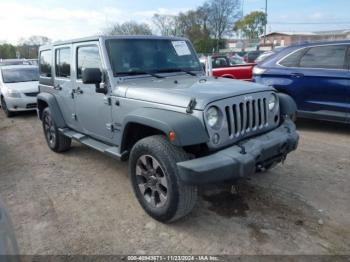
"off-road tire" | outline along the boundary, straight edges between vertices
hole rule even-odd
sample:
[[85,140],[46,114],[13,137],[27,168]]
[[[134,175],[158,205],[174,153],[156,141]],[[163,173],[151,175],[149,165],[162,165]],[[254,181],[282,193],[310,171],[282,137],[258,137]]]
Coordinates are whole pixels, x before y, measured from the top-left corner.
[[[71,138],[69,138],[60,133],[52,117],[49,107],[45,108],[42,114],[42,122],[44,134],[48,145],[51,150],[58,153],[66,151],[70,149],[71,145]],[[53,140],[50,139],[47,128],[47,125],[51,126],[50,127],[51,135],[54,135],[55,139]],[[51,123],[47,122],[51,121]]]
[[11,111],[9,110],[8,110],[4,97],[1,97],[1,106],[6,116],[7,117],[9,118],[14,116],[15,114],[16,113]]
[[[171,144],[163,135],[155,135],[153,136],[147,137],[137,142],[131,150],[129,162],[129,174],[134,192],[140,204],[143,208],[150,216],[159,221],[165,223],[169,223],[177,220],[187,215],[194,207],[197,200],[197,186],[183,184],[179,179],[176,163],[183,161],[188,160],[188,156],[184,150]],[[167,198],[163,207],[155,207],[147,202],[139,187],[138,179],[136,173],[136,167],[138,162],[141,157],[146,155],[156,159],[167,179]]]

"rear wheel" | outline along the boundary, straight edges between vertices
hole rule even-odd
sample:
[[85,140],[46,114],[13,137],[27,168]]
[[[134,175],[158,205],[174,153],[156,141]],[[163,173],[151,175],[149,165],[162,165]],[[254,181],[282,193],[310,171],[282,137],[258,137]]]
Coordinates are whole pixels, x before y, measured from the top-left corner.
[[7,117],[11,117],[14,116],[15,113],[9,110],[6,104],[4,97],[1,97],[1,106],[4,112]]
[[49,148],[55,152],[63,152],[68,150],[71,146],[71,139],[65,136],[59,132],[57,127],[53,119],[49,108],[48,107],[44,109],[42,116],[42,121],[44,134]]
[[133,189],[140,204],[149,215],[160,222],[172,222],[188,214],[193,208],[197,199],[197,187],[183,184],[178,178],[176,162],[188,160],[187,154],[180,148],[176,147],[169,142],[164,136],[157,135],[145,138],[137,142],[131,151],[129,165],[129,173]]

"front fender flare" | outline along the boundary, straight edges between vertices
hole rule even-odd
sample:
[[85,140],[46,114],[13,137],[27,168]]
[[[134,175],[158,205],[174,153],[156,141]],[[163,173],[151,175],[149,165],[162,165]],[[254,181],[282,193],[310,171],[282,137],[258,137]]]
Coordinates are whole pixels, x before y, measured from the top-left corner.
[[39,108],[40,101],[42,101],[46,103],[50,109],[52,117],[57,127],[62,128],[62,127],[66,127],[66,124],[61,111],[58,104],[56,99],[52,94],[48,93],[39,93],[37,97],[38,107],[38,115],[41,120],[42,114],[42,110],[45,108]]
[[[186,146],[199,144],[208,142],[209,138],[204,126],[199,119],[189,114],[154,108],[141,108],[131,112],[131,113],[126,116],[123,122],[124,131],[126,126],[130,123],[135,123],[151,127],[161,131],[165,134],[168,135],[170,131],[174,131],[176,135],[176,139],[172,143],[178,146]],[[123,134],[123,138],[126,136]]]
[[280,114],[283,116],[287,116],[285,115],[291,116],[295,114],[297,110],[297,106],[293,98],[290,96],[286,94],[282,93],[277,93],[279,99],[280,107]]

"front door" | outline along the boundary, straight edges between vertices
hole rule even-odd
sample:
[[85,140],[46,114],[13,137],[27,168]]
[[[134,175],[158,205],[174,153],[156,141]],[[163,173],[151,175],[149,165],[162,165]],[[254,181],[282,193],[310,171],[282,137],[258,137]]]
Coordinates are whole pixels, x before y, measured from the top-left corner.
[[71,49],[71,45],[58,46],[54,51],[54,87],[56,94],[56,98],[66,123],[70,128],[77,130],[78,128],[75,113],[75,106],[74,97],[72,97],[72,91],[74,87],[73,82],[71,78],[71,66],[72,62]]
[[84,68],[102,68],[102,64],[98,42],[91,42],[87,43],[74,45],[75,59],[76,63],[75,74],[75,89],[74,93],[75,99],[76,116],[83,133],[84,133],[96,139],[106,142],[112,142],[113,132],[111,127],[112,117],[111,106],[108,102],[108,96],[95,91],[96,86],[92,84],[83,84],[82,79],[82,72]]

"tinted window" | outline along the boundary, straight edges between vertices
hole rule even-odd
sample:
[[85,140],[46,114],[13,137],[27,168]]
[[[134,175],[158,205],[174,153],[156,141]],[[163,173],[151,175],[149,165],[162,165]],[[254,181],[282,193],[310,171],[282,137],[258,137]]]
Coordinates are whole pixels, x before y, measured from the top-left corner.
[[82,70],[85,68],[101,68],[99,50],[97,46],[86,46],[84,47],[79,47],[77,51],[77,78],[80,79],[82,78]]
[[39,77],[39,75],[38,68],[12,68],[10,69],[2,69],[2,75],[4,84],[5,83],[28,82],[31,81],[38,81]]
[[46,77],[50,77],[52,76],[51,72],[52,66],[52,54],[51,50],[46,50],[48,51],[44,51],[40,52],[40,76]]
[[61,48],[63,49],[58,49],[56,50],[55,67],[55,71],[56,77],[60,77],[69,78],[70,76],[70,48]]
[[214,58],[212,62],[212,67],[214,68],[227,67],[229,66],[227,62],[226,58]]
[[310,48],[300,60],[300,67],[315,68],[344,69],[345,57],[347,47],[340,45],[332,45],[330,46],[324,46],[314,47]]
[[298,67],[300,59],[304,53],[305,53],[306,49],[302,49],[289,55],[280,62],[281,65],[288,67]]

